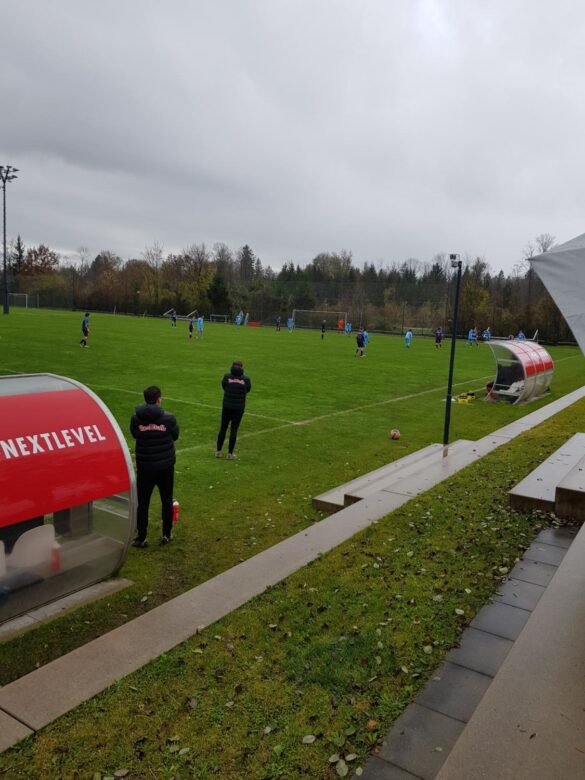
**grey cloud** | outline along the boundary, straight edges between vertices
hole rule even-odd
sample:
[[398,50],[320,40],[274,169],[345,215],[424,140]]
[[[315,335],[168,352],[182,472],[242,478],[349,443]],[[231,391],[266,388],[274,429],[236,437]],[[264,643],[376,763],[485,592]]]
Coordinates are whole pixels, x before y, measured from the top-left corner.
[[3,6],[5,36],[1,52],[3,117],[0,155],[23,171],[9,191],[9,234],[21,233],[26,242],[73,248],[80,244],[133,257],[156,238],[170,251],[194,241],[224,241],[235,247],[247,241],[274,268],[289,259],[304,264],[322,249],[348,248],[357,260],[399,261],[412,255],[427,260],[436,252],[454,250],[484,255],[494,268],[512,269],[528,239],[546,230],[561,239],[582,232],[580,194],[582,187],[581,138],[585,108],[580,98],[585,52],[585,7],[575,1],[521,0],[514,4],[428,0],[407,3],[383,0],[270,1],[124,2],[81,3],[74,0],[8,0]]

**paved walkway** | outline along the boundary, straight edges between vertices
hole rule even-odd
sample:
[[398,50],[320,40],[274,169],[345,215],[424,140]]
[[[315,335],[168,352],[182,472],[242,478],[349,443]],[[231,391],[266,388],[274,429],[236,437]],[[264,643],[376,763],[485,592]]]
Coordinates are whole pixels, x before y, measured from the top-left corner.
[[[559,594],[567,595],[566,579],[570,557],[582,563],[585,548],[585,530],[576,538],[576,529],[546,529],[541,532],[495,593],[492,603],[483,607],[463,633],[458,646],[447,653],[445,660],[417,697],[396,720],[377,755],[370,757],[363,774],[364,780],[469,780],[524,779],[585,778],[585,753],[579,753],[577,736],[585,719],[582,708],[583,678],[585,631],[582,620],[573,629],[571,638],[580,640],[559,652],[567,636],[565,621],[584,606],[582,592],[572,592],[573,611],[559,602]],[[542,618],[542,607],[557,590],[554,612],[545,606],[545,622]],[[551,656],[550,638],[554,637]]]
[[336,513],[187,592],[0,689],[0,752],[40,729],[129,674],[194,635],[199,627],[213,623],[316,558],[334,548],[369,525],[410,500],[412,495],[427,490],[523,432],[537,425],[585,396],[585,386],[475,442],[473,446],[446,458],[439,456],[403,493],[383,491]]

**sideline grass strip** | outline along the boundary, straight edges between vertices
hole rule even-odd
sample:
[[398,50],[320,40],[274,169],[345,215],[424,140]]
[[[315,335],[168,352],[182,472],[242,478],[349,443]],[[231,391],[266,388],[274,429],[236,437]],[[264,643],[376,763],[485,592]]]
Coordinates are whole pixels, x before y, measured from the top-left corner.
[[337,762],[328,762],[336,754],[352,769],[363,764],[388,729],[491,593],[542,524],[542,518],[509,511],[506,491],[585,424],[585,401],[580,402],[417,498],[219,622],[0,757],[0,772],[11,778],[111,777],[117,769],[128,769],[130,778],[304,778],[334,778]]

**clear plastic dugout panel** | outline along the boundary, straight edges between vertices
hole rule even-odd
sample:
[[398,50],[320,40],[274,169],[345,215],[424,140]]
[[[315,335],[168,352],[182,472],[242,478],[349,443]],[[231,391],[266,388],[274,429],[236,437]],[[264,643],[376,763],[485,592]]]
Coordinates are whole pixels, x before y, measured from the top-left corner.
[[491,395],[496,400],[506,400],[512,403],[524,403],[542,396],[548,389],[552,380],[554,368],[553,360],[545,348],[535,342],[514,340],[502,341],[493,340],[488,342],[496,361],[497,371]]
[[108,577],[122,567],[135,525],[136,496],[133,466],[125,440],[112,414],[92,391],[73,380],[48,374],[0,377],[0,623]]

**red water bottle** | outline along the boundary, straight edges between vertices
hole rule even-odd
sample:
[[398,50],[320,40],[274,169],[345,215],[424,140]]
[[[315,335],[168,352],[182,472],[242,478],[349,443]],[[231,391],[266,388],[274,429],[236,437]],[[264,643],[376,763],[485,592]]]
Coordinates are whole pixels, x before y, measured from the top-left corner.
[[179,516],[180,506],[178,500],[174,499],[173,502],[173,514],[172,519],[174,524],[175,523],[179,521]]

